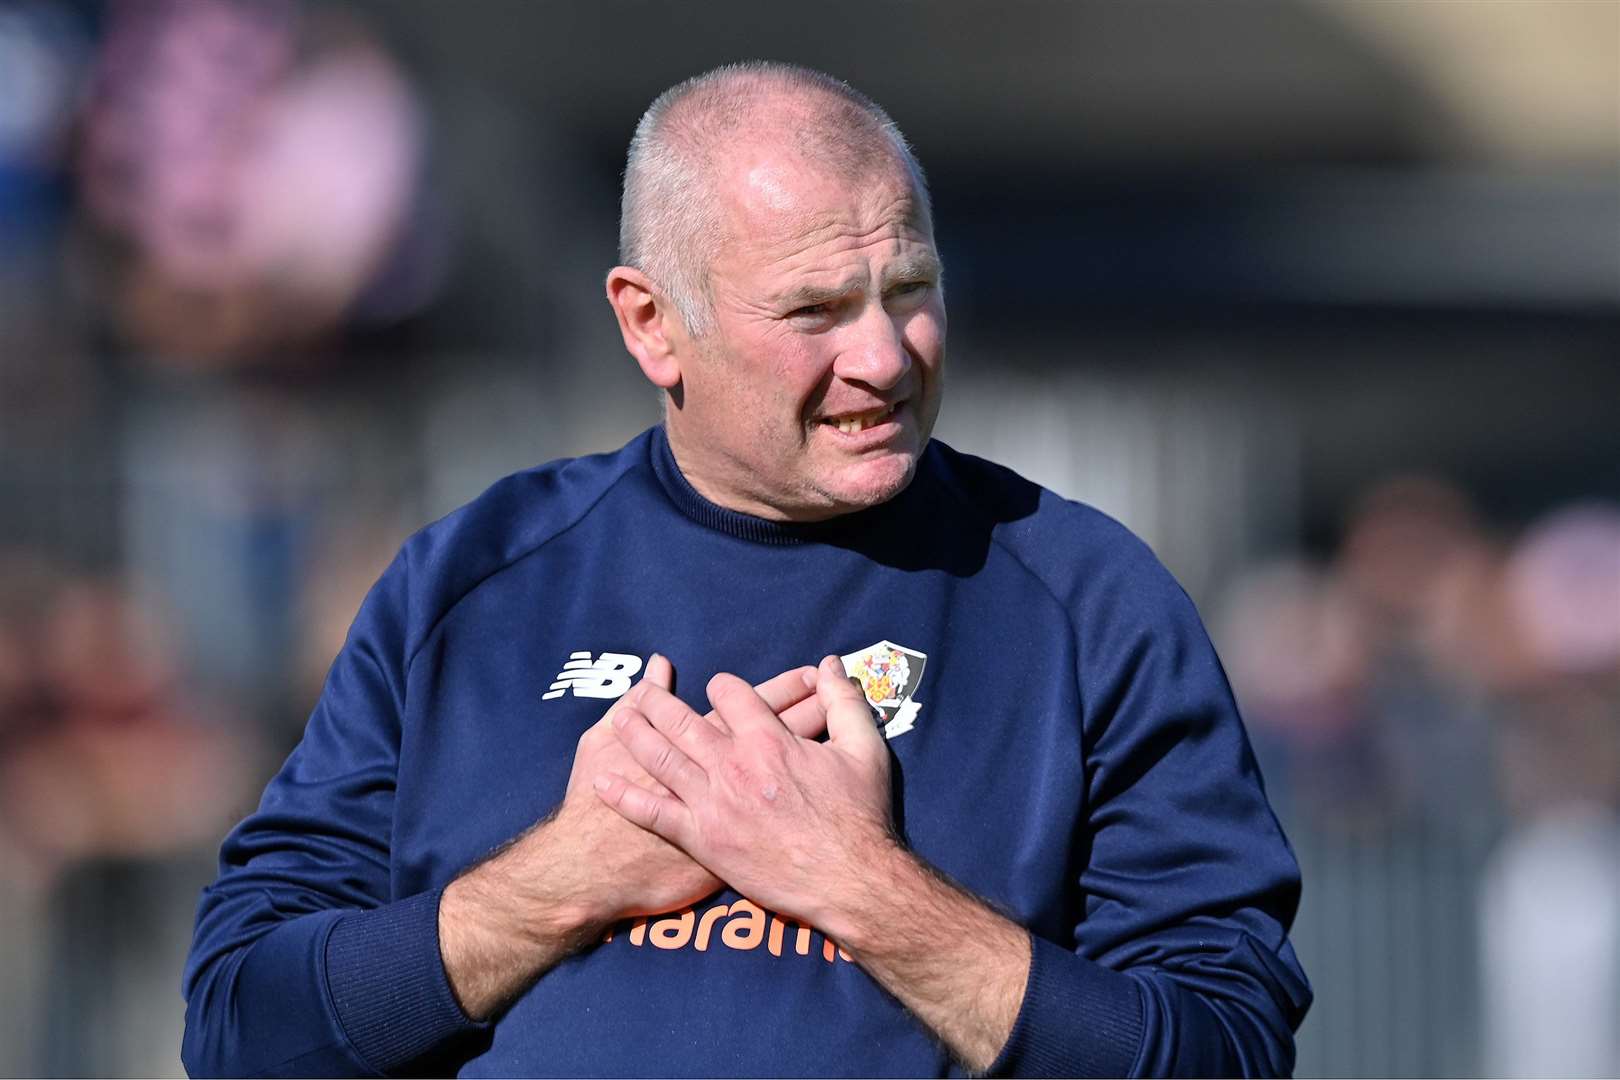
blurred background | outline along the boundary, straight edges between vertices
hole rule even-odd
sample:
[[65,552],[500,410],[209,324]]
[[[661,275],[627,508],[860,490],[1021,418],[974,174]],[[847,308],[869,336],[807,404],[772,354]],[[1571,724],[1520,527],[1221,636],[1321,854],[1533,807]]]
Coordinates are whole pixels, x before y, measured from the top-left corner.
[[1319,996],[1298,1040],[1302,1075],[1620,1075],[1620,3],[1584,0],[1017,3],[828,1],[815,6],[300,0],[0,0],[0,968],[0,1074],[178,1074],[180,964],[218,843],[294,743],[362,594],[407,535],[506,473],[553,457],[612,449],[657,419],[657,402],[620,346],[599,282],[615,258],[618,171],[638,113],[671,82],[730,59],[797,60],[847,78],[889,108],[929,169],[949,278],[953,382],[937,435],[1118,516],[1151,543],[1200,604],[1241,701],[1272,795],[1306,872],[1295,942]]

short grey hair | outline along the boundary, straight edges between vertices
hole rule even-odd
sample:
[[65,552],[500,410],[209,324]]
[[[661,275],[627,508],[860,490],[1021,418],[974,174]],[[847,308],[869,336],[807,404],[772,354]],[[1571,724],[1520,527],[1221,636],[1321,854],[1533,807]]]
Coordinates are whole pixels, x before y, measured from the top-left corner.
[[[662,93],[640,118],[630,144],[621,197],[619,261],[646,274],[677,309],[688,332],[698,338],[710,331],[713,313],[709,270],[723,240],[723,203],[714,185],[723,151],[754,125],[792,111],[802,114],[791,134],[803,156],[854,182],[884,163],[900,162],[911,176],[925,221],[932,218],[924,172],[899,128],[878,104],[840,79],[809,68],[777,62],[751,61],[725,65],[681,82]],[[782,102],[773,112],[765,107]]]

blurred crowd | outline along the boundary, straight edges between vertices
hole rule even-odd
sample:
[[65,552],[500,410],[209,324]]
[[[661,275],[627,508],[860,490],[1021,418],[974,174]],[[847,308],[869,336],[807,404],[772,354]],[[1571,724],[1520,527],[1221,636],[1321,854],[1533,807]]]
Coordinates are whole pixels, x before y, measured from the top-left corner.
[[1322,828],[1352,830],[1393,820],[1488,828],[1537,820],[1573,806],[1620,810],[1620,506],[1598,502],[1559,507],[1511,536],[1477,517],[1465,492],[1438,477],[1394,478],[1368,492],[1352,512],[1336,549],[1325,559],[1292,556],[1252,568],[1230,587],[1214,631],[1271,785],[1290,815]]
[[1512,534],[1479,518],[1463,490],[1433,475],[1392,478],[1364,495],[1326,560],[1294,556],[1255,567],[1231,585],[1215,631],[1275,803],[1291,827],[1312,835],[1343,833],[1380,839],[1416,833],[1487,852],[1471,911],[1454,912],[1460,922],[1476,919],[1483,1061],[1497,1075],[1611,1075],[1620,1069],[1620,684],[1620,505],[1593,501],[1557,508]]
[[368,339],[403,325],[432,298],[443,267],[433,215],[423,210],[424,124],[409,81],[365,26],[334,11],[306,9],[287,0],[137,0],[104,4],[4,4],[0,17],[0,477],[13,508],[0,529],[0,819],[8,875],[44,881],[74,858],[160,854],[216,838],[220,821],[287,738],[265,714],[307,696],[336,645],[327,607],[356,605],[364,586],[333,578],[369,579],[398,530],[365,505],[332,514],[348,476],[390,429],[372,416],[390,404],[352,388]]
[[[423,364],[421,319],[448,303],[456,248],[473,242],[442,203],[428,111],[412,81],[374,32],[340,9],[278,0],[127,0],[79,4],[0,0],[0,498],[0,886],[0,964],[15,974],[0,991],[0,1072],[166,1072],[178,1059],[178,974],[190,913],[218,842],[292,744],[365,590],[436,498],[433,410],[455,409],[455,395],[423,395],[408,375]],[[1293,554],[1245,570],[1207,612],[1279,812],[1291,829],[1350,839],[1421,831],[1488,850],[1477,910],[1487,1067],[1502,1073],[1620,1073],[1620,594],[1620,505],[1566,505],[1525,524],[1486,520],[1445,477],[1406,475],[1365,492],[1331,551]],[[527,305],[539,307],[545,278],[516,274]],[[501,471],[462,445],[483,483]]]
[[0,492],[9,508],[0,518],[0,965],[12,974],[0,991],[0,1074],[169,1073],[177,1066],[178,975],[191,910],[223,831],[245,812],[292,740],[361,597],[405,531],[398,492],[410,460],[393,452],[395,396],[375,390],[367,365],[409,366],[411,350],[387,347],[436,296],[448,246],[425,183],[425,122],[411,83],[367,27],[338,11],[281,1],[143,0],[78,3],[0,3]]

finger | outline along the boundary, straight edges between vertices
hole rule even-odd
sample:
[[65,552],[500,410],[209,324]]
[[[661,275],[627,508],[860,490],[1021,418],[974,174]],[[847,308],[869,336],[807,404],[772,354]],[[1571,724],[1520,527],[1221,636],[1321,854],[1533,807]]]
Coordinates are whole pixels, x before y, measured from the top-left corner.
[[706,693],[715,710],[733,732],[739,735],[749,731],[786,732],[782,722],[748,683],[734,675],[723,672],[714,676],[707,685]]
[[656,687],[646,687],[630,707],[645,716],[652,726],[679,746],[682,751],[702,766],[708,766],[723,749],[730,733],[707,721],[673,694]]
[[655,794],[615,773],[603,773],[593,780],[593,789],[599,798],[628,821],[659,836],[675,845],[684,847],[683,840],[691,830],[691,817],[689,809],[672,796]]
[[667,691],[673,690],[673,680],[674,672],[672,664],[668,658],[656,652],[649,657],[643,677],[643,681],[650,682]]
[[[813,695],[817,677],[815,667],[803,666],[782,673],[756,686],[755,690],[767,704],[795,734],[812,739],[825,731],[825,719]],[[732,734],[717,712],[712,710],[704,716],[718,730],[727,735]]]
[[848,675],[837,656],[827,656],[818,669],[817,698],[826,712],[829,741],[839,742],[852,749],[859,747],[869,752],[882,747],[884,741],[864,692],[857,687],[857,681]]
[[778,713],[782,722],[795,736],[805,739],[817,739],[827,731],[827,719],[825,710],[818,698],[814,694]]
[[654,652],[648,659],[641,678],[636,684],[615,703],[615,708],[627,705],[638,705],[643,696],[655,689],[668,693],[673,691],[674,672],[672,663],[660,653]]
[[[629,751],[632,758],[655,780],[667,787],[675,796],[684,801],[700,798],[708,791],[707,773],[662,732],[656,729],[642,711],[632,706],[626,706],[613,720],[614,732]],[[720,738],[701,718],[693,716],[692,726],[715,738]]]
[[796,705],[814,698],[817,677],[816,668],[806,665],[786,671],[755,687],[756,692],[772,712],[779,715]]
[[785,726],[797,736],[804,738],[816,738],[826,730],[825,713],[815,695],[815,687],[818,679],[817,668],[804,666],[783,673],[756,687],[756,691],[771,711],[777,714]]
[[672,663],[662,654],[655,652],[648,659],[642,677],[630,691],[616,701],[605,711],[598,724],[609,724],[621,708],[637,702],[643,687],[656,687],[666,691],[672,690],[674,673]]

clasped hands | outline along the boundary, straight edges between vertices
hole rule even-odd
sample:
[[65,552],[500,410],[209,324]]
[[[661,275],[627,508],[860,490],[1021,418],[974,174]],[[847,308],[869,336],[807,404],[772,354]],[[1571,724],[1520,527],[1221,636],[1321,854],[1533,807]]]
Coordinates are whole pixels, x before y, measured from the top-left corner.
[[[995,1059],[1018,1015],[1030,962],[1027,932],[940,878],[902,848],[892,833],[889,751],[862,693],[834,657],[778,676],[754,689],[732,674],[716,675],[706,689],[714,711],[701,716],[673,695],[670,661],[654,655],[643,678],[579,739],[566,794],[554,814],[445,888],[439,911],[440,948],[452,992],[469,1018],[486,1020],[567,954],[586,946],[615,920],[684,908],[727,884],[756,904],[821,930],[942,1039],[972,1070],[984,1069]],[[928,911],[933,933],[923,939],[906,933],[916,919],[884,920],[885,910]]]
[[839,890],[858,889],[862,865],[892,845],[889,753],[862,692],[834,656],[815,667],[787,672],[756,689],[731,674],[716,675],[706,689],[714,711],[703,717],[672,694],[668,660],[654,656],[645,677],[582,739],[570,784],[570,800],[587,775],[598,799],[644,835],[644,860],[627,877],[640,885],[623,914],[652,913],[697,900],[725,883],[759,905],[819,926],[840,906]]
[[673,672],[668,659],[654,655],[642,680],[579,738],[565,796],[553,814],[445,887],[439,909],[440,952],[452,992],[468,1017],[486,1020],[564,956],[589,944],[607,926],[623,918],[675,910],[698,901],[728,883],[755,903],[817,927],[844,945],[852,924],[839,916],[881,906],[869,876],[900,849],[891,836],[889,754],[864,699],[835,658],[784,673],[755,688],[732,675],[716,675],[707,688],[715,711],[701,717],[672,694]]

